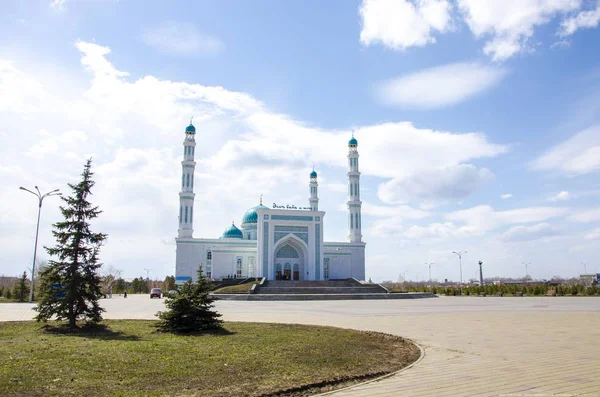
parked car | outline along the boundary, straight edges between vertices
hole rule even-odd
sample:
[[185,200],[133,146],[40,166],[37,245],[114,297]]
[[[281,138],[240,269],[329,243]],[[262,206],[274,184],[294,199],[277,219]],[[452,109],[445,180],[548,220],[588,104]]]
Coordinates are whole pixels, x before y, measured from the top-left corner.
[[161,298],[162,294],[161,289],[159,288],[152,288],[150,292],[150,297],[151,299],[155,297],[160,298]]
[[178,294],[178,291],[176,290],[169,290],[167,294],[170,296],[174,296]]

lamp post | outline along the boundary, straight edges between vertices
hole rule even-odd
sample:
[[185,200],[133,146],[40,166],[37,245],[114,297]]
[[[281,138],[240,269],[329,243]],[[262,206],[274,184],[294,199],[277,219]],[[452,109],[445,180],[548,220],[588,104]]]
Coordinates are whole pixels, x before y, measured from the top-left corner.
[[480,281],[480,285],[482,288],[484,284],[483,281],[482,266],[483,262],[481,261],[478,262],[479,266],[479,273]]
[[432,278],[431,277],[431,265],[436,264],[432,262],[430,263],[424,263],[428,266],[429,270],[429,282],[431,283]]
[[584,274],[588,274],[587,273],[586,263],[582,262],[580,263],[583,265],[584,269]]
[[531,262],[523,262],[521,263],[525,266],[526,270],[525,279],[527,283],[528,279],[528,275],[529,277],[528,270],[528,266],[529,264],[530,266]]
[[39,231],[39,227],[41,211],[43,200],[46,197],[58,195],[61,195],[58,188],[47,193],[42,195],[37,186],[35,186],[36,192],[30,190],[23,187],[19,187],[20,190],[26,191],[34,195],[38,198],[38,213],[36,230],[36,234],[33,259],[31,278],[31,282],[29,302],[31,303],[33,301],[34,281],[35,266],[37,251],[37,247]]
[[458,254],[457,255],[459,259],[460,275],[460,284],[462,285],[463,282],[462,277],[462,255],[467,253],[469,251],[457,251],[459,252],[453,251],[454,254]]
[[407,269],[408,270],[404,270],[403,275],[403,280],[405,284],[406,282],[406,273],[410,271]]

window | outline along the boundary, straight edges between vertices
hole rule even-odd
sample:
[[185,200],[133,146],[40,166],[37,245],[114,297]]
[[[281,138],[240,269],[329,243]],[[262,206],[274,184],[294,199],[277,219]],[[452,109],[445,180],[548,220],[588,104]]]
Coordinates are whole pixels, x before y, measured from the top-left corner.
[[207,253],[207,260],[211,260],[212,258],[212,253],[213,252],[209,251]]
[[350,215],[351,227],[352,230],[354,227],[354,218],[352,212]]
[[353,193],[353,185],[354,184],[350,183],[350,194],[352,197]]
[[188,172],[187,177],[186,186],[189,187],[190,185],[190,175]]
[[188,223],[193,224],[192,216],[193,212],[193,207],[190,207],[190,214],[189,218],[190,222]]
[[254,257],[249,257],[248,260],[248,277],[253,277],[254,275]]
[[192,173],[191,175],[191,187],[193,188],[194,181],[194,177]]
[[179,221],[181,223],[183,219],[182,220],[183,206],[180,205],[180,208]]
[[185,209],[185,218],[184,223],[187,223],[188,221],[188,206],[186,206]]
[[182,190],[185,186],[185,174],[182,174]]
[[239,278],[241,278],[242,274],[242,259],[243,258],[239,257],[237,258],[236,275]]
[[328,258],[324,258],[324,279],[329,279],[330,261],[330,259]]

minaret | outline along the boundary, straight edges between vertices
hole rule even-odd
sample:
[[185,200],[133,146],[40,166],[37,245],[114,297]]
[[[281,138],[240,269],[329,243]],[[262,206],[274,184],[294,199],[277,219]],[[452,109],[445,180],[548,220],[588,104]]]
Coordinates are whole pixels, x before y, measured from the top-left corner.
[[179,225],[178,234],[178,238],[191,238],[193,234],[193,210],[195,193],[193,192],[194,180],[194,172],[196,163],[194,160],[195,144],[195,128],[190,119],[190,125],[185,128],[185,139],[183,143],[184,149],[184,155],[182,163],[182,179],[180,197]]
[[309,204],[312,212],[313,211],[318,211],[318,189],[317,174],[313,167],[313,170],[310,175],[310,184],[309,182],[310,190],[310,195]]
[[360,189],[360,175],[358,162],[359,158],[357,147],[358,143],[353,134],[351,139],[348,144],[349,149],[348,158],[348,193],[349,195],[347,204],[348,208],[348,220],[349,242],[362,242],[361,225],[362,225],[361,212]]

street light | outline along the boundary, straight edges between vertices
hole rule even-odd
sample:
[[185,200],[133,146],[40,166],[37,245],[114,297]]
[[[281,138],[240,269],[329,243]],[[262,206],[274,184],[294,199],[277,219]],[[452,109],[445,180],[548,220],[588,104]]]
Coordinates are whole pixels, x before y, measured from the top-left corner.
[[456,252],[454,251],[451,253],[457,254],[459,258],[460,276],[460,284],[462,285],[463,282],[462,277],[462,255],[468,253],[468,251],[460,251]]
[[584,269],[584,274],[588,274],[587,273],[586,263],[582,262],[580,263],[583,265]]
[[35,264],[36,260],[37,250],[38,237],[39,233],[39,227],[41,211],[43,200],[45,197],[54,196],[59,195],[57,196],[63,195],[59,192],[59,188],[42,195],[37,186],[35,186],[36,192],[30,190],[23,187],[19,187],[20,190],[26,191],[36,196],[38,199],[39,206],[38,207],[38,212],[35,242],[33,260],[31,278],[31,282],[29,302],[31,303],[33,301],[34,281]]
[[430,263],[424,263],[428,266],[429,270],[429,281],[430,283],[432,279],[431,276],[431,265],[436,264],[432,262]]
[[403,281],[406,282],[406,273],[410,271],[407,269],[408,270],[404,270],[403,275]]
[[526,276],[525,274],[526,281],[528,276],[529,276],[528,273],[528,265],[532,264],[530,263],[532,262],[522,262],[523,266],[524,264],[526,269]]

